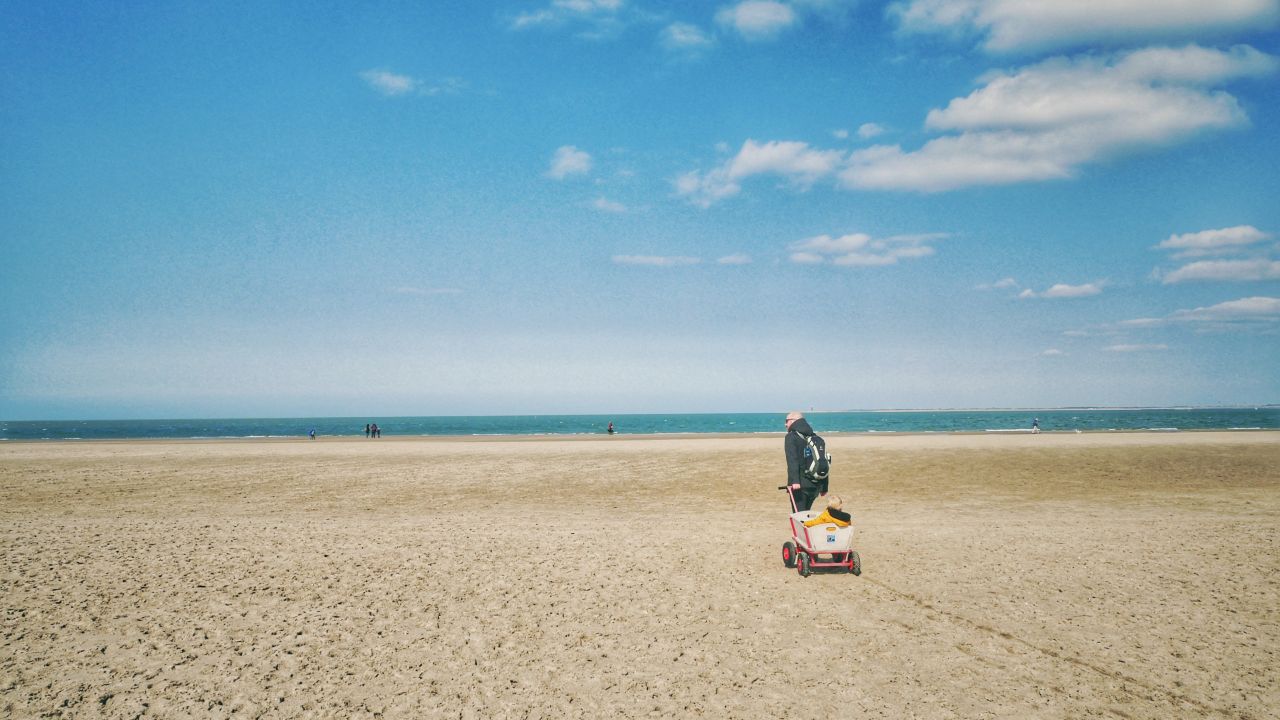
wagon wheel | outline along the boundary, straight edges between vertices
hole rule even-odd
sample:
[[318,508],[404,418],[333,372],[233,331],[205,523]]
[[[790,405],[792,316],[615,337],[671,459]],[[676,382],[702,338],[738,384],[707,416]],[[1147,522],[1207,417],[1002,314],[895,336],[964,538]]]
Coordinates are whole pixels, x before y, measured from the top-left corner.
[[783,545],[782,550],[782,558],[785,568],[794,568],[796,565],[796,546],[794,542],[790,541],[786,541]]
[[859,553],[851,550],[850,555],[851,566],[850,571],[854,576],[861,576],[862,568]]
[[811,573],[810,564],[811,560],[809,555],[806,553],[799,553],[797,559],[797,566],[799,574],[803,577],[808,577]]

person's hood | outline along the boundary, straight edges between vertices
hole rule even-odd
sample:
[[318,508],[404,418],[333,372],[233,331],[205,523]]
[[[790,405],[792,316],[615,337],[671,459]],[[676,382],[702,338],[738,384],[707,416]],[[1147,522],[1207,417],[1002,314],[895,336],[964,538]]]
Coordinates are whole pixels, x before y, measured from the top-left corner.
[[805,418],[799,418],[793,422],[790,428],[790,431],[794,431],[803,436],[807,436],[815,434],[813,430]]
[[827,507],[826,512],[832,517],[843,522],[850,523],[852,519],[850,514],[840,509]]

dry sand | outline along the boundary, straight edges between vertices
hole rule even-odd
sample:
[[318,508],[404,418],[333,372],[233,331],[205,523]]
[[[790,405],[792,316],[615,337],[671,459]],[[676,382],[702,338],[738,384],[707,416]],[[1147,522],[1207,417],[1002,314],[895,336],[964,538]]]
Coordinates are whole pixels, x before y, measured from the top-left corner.
[[0,717],[220,718],[235,717],[533,718],[1026,717],[1276,717],[1280,701],[1280,432],[1005,436],[833,436],[834,486],[854,514],[865,574],[800,576],[779,561],[786,534],[781,437],[501,441],[427,439],[0,444],[0,551],[3,555],[3,643],[0,647]]

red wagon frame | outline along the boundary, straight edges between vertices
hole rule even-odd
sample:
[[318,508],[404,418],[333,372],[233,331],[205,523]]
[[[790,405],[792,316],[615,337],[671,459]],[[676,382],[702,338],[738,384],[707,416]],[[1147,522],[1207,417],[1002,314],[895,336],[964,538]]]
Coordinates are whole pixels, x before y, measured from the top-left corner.
[[[855,575],[861,575],[861,565],[860,556],[856,550],[833,552],[816,552],[810,549],[814,546],[810,534],[810,529],[794,517],[794,513],[798,512],[793,489],[789,486],[780,486],[778,490],[787,490],[793,509],[793,514],[788,518],[793,539],[783,543],[782,556],[784,566],[788,568],[796,568],[802,577],[808,577],[813,570],[832,570],[839,569]],[[830,555],[830,560],[819,559],[819,555]]]

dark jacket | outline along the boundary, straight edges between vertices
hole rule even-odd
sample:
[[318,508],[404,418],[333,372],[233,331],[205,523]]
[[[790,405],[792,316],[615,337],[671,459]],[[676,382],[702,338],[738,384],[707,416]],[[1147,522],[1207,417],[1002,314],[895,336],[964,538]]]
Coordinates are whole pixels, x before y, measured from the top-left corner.
[[800,418],[794,422],[784,438],[788,477],[788,485],[799,483],[805,490],[815,489],[820,493],[826,494],[828,488],[828,480],[818,481],[808,476],[803,472],[804,452],[807,442],[806,437],[815,434],[805,418]]

